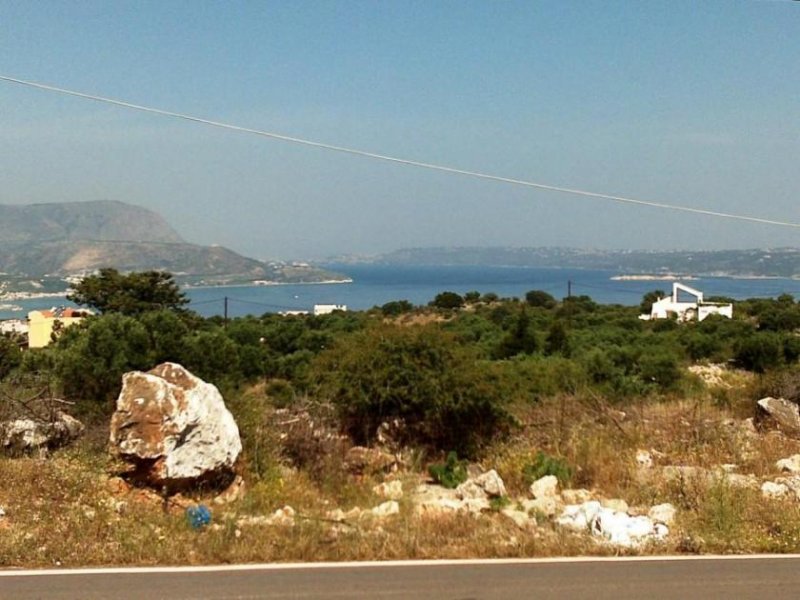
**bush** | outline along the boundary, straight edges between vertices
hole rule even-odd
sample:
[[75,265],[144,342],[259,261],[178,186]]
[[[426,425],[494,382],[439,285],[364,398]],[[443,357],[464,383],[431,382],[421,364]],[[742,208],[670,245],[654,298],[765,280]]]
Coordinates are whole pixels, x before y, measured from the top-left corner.
[[541,290],[532,290],[527,292],[525,297],[527,304],[533,307],[539,307],[547,309],[554,308],[557,304],[556,299],[548,293]]
[[0,335],[0,380],[5,377],[22,362],[22,354],[19,345],[11,339],[5,336]]
[[412,303],[406,300],[401,300],[395,301],[388,302],[381,306],[381,311],[384,316],[395,316],[412,311],[414,307],[413,307]]
[[781,366],[783,362],[783,345],[780,335],[770,332],[760,332],[738,340],[735,349],[735,359],[742,368],[763,374],[767,370]]
[[459,461],[456,452],[448,452],[445,463],[432,464],[428,468],[429,473],[436,483],[438,483],[444,487],[450,489],[454,489],[467,480],[467,471],[465,461]]
[[446,291],[437,295],[432,302],[431,305],[440,309],[456,309],[461,308],[464,304],[464,298],[458,294],[450,291]]
[[453,449],[463,454],[469,454],[500,431],[511,419],[504,406],[505,398],[493,379],[487,365],[478,361],[472,351],[455,344],[453,336],[433,326],[421,327],[401,327],[382,325],[339,339],[332,349],[327,350],[315,360],[311,371],[312,379],[321,398],[330,401],[337,407],[345,428],[358,443],[369,444],[374,437],[377,427],[383,422],[397,417],[406,423],[406,442],[422,444],[439,450]]
[[121,377],[125,372],[133,370],[146,370],[154,366],[149,351],[149,336],[144,326],[134,318],[115,313],[87,319],[79,325],[66,329],[56,344],[54,351],[55,371],[67,398],[109,402],[117,396],[121,387]]
[[524,479],[528,485],[545,476],[555,476],[561,485],[566,485],[572,480],[573,472],[572,468],[564,458],[560,458],[549,455],[541,451],[538,451],[533,461],[524,465],[522,470]]

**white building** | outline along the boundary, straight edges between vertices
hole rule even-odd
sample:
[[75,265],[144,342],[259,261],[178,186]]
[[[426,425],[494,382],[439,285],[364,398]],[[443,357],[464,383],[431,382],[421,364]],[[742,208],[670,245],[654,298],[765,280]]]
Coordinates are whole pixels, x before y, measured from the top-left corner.
[[6,320],[0,321],[0,334],[27,334],[29,329],[27,321],[19,319],[10,319]]
[[[693,288],[674,282],[672,294],[653,303],[650,314],[640,315],[640,319],[645,320],[669,318],[674,315],[680,323],[692,320],[702,321],[710,315],[716,314],[732,319],[733,311],[733,305],[720,303],[704,302],[703,293]],[[694,301],[681,300],[678,295],[681,291],[693,297]]]
[[347,311],[347,305],[329,304],[314,304],[313,314],[316,316],[330,314],[336,311]]

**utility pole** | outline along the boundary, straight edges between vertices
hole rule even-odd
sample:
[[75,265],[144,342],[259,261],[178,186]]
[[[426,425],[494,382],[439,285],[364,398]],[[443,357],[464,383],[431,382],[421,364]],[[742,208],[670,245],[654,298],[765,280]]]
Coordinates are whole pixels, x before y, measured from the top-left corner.
[[228,320],[228,298],[226,295],[224,298],[224,328],[227,328]]
[[568,292],[567,297],[570,298],[572,297],[572,281],[570,280],[568,280]]

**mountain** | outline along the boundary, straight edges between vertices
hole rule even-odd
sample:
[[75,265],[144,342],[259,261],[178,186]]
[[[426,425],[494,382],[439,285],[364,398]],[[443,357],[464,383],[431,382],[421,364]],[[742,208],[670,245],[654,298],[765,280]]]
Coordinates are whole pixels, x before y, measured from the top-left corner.
[[[800,249],[792,248],[702,251],[587,250],[582,249],[537,247],[530,248],[510,247],[432,247],[403,249],[367,258],[353,258],[352,262],[362,262],[393,265],[432,265],[561,267],[616,271],[621,274],[646,274],[651,275],[670,274],[743,277],[777,277],[800,278]],[[345,257],[339,257],[335,262],[346,263]]]
[[185,242],[180,235],[159,215],[151,210],[116,201],[100,201],[20,205],[0,205],[0,243],[64,241],[71,240],[128,241],[179,243]]
[[47,275],[65,277],[84,274],[103,267],[112,267],[124,271],[157,269],[171,271],[181,283],[213,285],[259,281],[279,283],[302,283],[347,279],[343,276],[305,264],[288,264],[281,262],[264,262],[242,256],[231,250],[220,246],[205,246],[188,243],[156,212],[136,206],[115,201],[57,203],[26,205],[0,205],[0,271],[10,279],[41,277]]

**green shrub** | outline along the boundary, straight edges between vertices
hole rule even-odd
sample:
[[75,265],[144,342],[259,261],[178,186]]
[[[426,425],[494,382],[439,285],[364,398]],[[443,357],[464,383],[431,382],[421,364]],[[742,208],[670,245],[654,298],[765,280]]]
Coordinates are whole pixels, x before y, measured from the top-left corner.
[[431,464],[428,468],[430,476],[438,483],[444,487],[449,489],[453,489],[467,480],[467,471],[465,462],[459,460],[456,452],[451,451],[447,455],[445,463],[437,463]]
[[402,327],[387,325],[377,325],[371,329],[339,338],[332,348],[325,351],[314,361],[311,371],[311,380],[320,399],[329,401],[337,407],[344,427],[358,443],[368,444],[373,440],[377,427],[383,422],[397,417],[405,423],[406,442],[428,446],[438,450],[451,449],[468,455],[497,434],[511,421],[505,407],[505,397],[494,378],[489,365],[477,359],[473,351],[456,343],[453,336],[433,325],[424,327]]
[[550,475],[555,476],[561,485],[567,485],[572,479],[573,471],[566,459],[552,456],[540,451],[538,451],[533,461],[523,466],[523,476],[526,482],[530,484],[542,477]]
[[461,308],[464,304],[464,298],[460,295],[456,293],[448,291],[446,291],[436,295],[434,299],[431,303],[432,306],[440,309],[456,309]]

